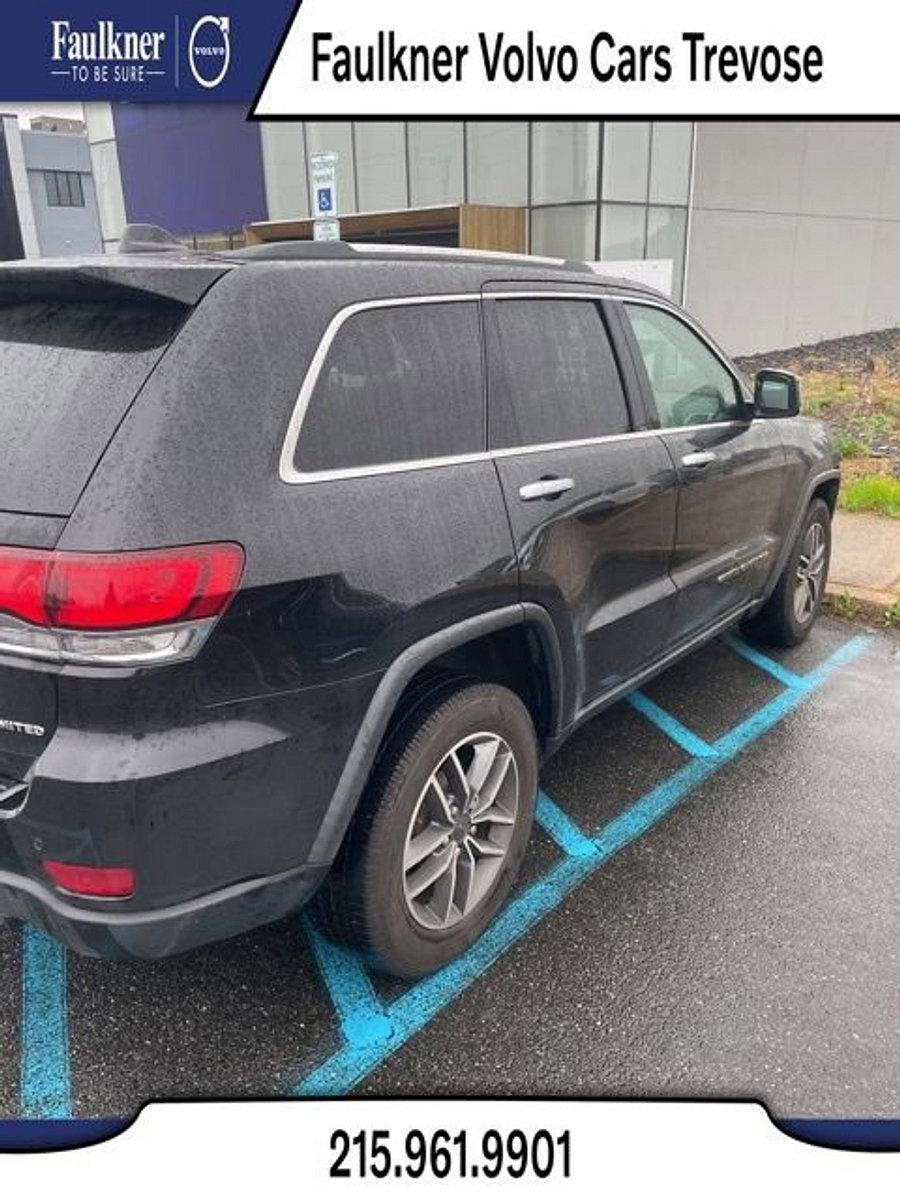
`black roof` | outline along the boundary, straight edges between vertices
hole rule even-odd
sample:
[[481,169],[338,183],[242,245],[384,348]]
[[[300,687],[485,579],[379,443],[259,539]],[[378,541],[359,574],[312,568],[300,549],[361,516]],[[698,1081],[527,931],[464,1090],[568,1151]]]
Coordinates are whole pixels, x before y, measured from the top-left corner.
[[[425,292],[435,285],[435,273],[441,273],[449,284],[480,287],[489,283],[556,283],[568,285],[591,282],[619,291],[661,296],[655,289],[628,279],[600,275],[586,262],[499,252],[396,244],[298,241],[265,243],[230,251],[194,250],[156,226],[127,226],[117,253],[0,262],[0,302],[24,295],[62,295],[113,299],[137,292],[195,305],[212,283],[231,270],[296,264],[364,265],[369,269],[355,277],[375,282],[371,275],[378,275],[381,289],[387,272],[393,285]],[[428,273],[414,269],[427,264]]]
[[626,278],[600,275],[585,261],[495,251],[381,243],[355,243],[338,240],[329,241],[289,240],[256,244],[233,250],[192,250],[166,231],[155,226],[130,225],[124,230],[118,253],[128,256],[137,255],[189,262],[210,261],[235,265],[256,263],[375,262],[401,264],[427,263],[431,267],[476,268],[502,268],[514,276],[534,279],[536,272],[545,278],[566,279],[570,282],[591,280],[614,288],[658,294],[653,288]]

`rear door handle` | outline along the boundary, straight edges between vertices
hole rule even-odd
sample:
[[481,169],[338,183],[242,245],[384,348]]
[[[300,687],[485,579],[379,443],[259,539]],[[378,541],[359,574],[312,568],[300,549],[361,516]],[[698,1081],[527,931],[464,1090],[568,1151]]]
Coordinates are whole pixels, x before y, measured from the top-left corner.
[[702,468],[717,460],[717,454],[712,451],[702,451],[688,454],[682,457],[681,461],[683,466],[687,468]]
[[521,486],[519,490],[519,496],[524,501],[530,501],[540,499],[551,499],[561,495],[575,487],[574,479],[567,477],[546,477]]

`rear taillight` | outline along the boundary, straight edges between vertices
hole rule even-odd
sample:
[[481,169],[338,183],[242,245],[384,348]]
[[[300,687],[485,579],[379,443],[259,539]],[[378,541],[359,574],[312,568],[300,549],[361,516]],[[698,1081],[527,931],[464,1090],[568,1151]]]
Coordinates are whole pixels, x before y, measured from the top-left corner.
[[70,864],[52,860],[44,860],[42,865],[55,884],[69,892],[84,896],[110,899],[119,898],[126,898],[132,895],[135,889],[135,873],[131,867],[99,867]]
[[129,665],[183,658],[194,654],[237,589],[244,563],[243,549],[235,543],[217,543],[158,550],[115,553],[79,553],[10,548],[0,548],[0,651],[56,661]]

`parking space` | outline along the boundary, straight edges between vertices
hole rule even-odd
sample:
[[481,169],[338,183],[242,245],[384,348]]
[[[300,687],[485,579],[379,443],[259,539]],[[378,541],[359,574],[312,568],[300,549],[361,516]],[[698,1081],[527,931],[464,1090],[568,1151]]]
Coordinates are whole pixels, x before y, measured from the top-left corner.
[[129,1116],[145,1099],[170,1096],[381,1094],[721,1095],[759,1097],[783,1115],[890,1115],[900,1105],[900,913],[896,904],[900,821],[896,732],[900,725],[900,646],[888,636],[860,636],[841,623],[822,620],[804,648],[765,656],[732,637],[711,645],[584,727],[544,770],[535,837],[517,895],[475,947],[445,969],[410,987],[372,976],[353,955],[323,940],[302,916],[226,944],[158,963],[115,964],[65,956],[49,939],[11,923],[0,927],[0,988],[10,1001],[0,1008],[0,1116]]

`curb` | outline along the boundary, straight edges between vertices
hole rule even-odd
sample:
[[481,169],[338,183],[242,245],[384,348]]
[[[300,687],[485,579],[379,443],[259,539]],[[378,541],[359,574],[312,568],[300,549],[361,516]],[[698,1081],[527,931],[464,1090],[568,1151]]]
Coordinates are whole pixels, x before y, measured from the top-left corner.
[[862,618],[875,624],[880,627],[889,627],[895,623],[886,621],[886,612],[896,605],[900,608],[900,592],[879,590],[863,588],[835,581],[829,581],[825,587],[824,608],[835,616],[853,619]]

